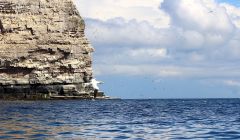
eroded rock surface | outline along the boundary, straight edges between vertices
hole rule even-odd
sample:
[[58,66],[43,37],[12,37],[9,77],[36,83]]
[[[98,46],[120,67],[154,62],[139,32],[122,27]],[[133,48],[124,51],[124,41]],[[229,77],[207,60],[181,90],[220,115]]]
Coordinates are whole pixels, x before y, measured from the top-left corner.
[[51,96],[69,96],[90,97],[93,88],[85,86],[93,75],[91,54],[93,49],[84,34],[85,25],[72,0],[1,0],[0,3],[0,94],[0,98],[12,98],[13,95],[18,98],[48,98]]

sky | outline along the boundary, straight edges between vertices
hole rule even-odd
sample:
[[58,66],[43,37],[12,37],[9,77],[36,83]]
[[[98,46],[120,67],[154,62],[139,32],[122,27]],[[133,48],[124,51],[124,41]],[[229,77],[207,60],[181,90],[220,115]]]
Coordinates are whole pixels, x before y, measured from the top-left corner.
[[93,65],[94,69],[94,75],[98,80],[105,81],[101,88],[108,96],[130,99],[155,98],[240,98],[240,0],[75,0],[77,7],[86,23],[86,35],[95,49],[93,56],[94,61]]

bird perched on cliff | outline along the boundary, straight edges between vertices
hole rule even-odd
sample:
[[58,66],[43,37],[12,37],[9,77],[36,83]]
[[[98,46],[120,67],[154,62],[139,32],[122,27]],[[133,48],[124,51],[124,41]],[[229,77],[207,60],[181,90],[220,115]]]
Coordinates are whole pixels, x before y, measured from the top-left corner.
[[92,86],[95,90],[99,90],[98,84],[103,84],[103,82],[101,81],[97,81],[97,80],[93,78],[92,80],[91,78],[91,82],[90,82]]
[[104,82],[100,81],[97,81],[97,80],[93,78],[93,80],[92,78],[90,83],[91,85],[94,89],[94,98],[96,98],[99,90],[98,84],[102,84]]
[[99,90],[98,84],[104,84],[102,83],[104,82],[100,81],[95,80],[97,79],[91,78],[89,82],[90,83],[84,83],[84,86],[85,88],[88,87],[92,88],[94,91],[93,90],[94,98],[96,98],[97,97]]

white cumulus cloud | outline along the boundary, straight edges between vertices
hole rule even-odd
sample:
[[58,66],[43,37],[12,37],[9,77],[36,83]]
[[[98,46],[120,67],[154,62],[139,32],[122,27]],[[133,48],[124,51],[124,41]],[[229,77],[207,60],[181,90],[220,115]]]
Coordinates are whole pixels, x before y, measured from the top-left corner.
[[86,31],[88,37],[96,49],[95,56],[95,69],[97,73],[102,75],[109,74],[115,74],[119,75],[124,74],[143,75],[143,74],[174,77],[172,76],[189,77],[240,77],[239,63],[240,57],[240,8],[226,3],[218,3],[214,0],[116,0],[76,0],[79,9],[81,14],[85,19],[87,24]]
[[84,17],[97,19],[105,21],[114,18],[118,17],[122,17],[126,20],[130,20],[135,19],[138,21],[148,21],[151,25],[156,27],[163,28],[168,27],[169,22],[170,20],[168,16],[162,11],[158,9],[158,8],[160,4],[163,0],[75,0],[79,9],[80,9],[81,13]]
[[134,57],[139,57],[139,56],[141,57],[145,55],[145,56],[149,57],[153,57],[162,58],[167,57],[167,50],[162,48],[158,48],[160,49],[139,49],[131,50],[130,49],[129,54]]
[[172,24],[179,26],[187,30],[195,30],[207,32],[227,33],[231,33],[233,31],[234,27],[231,20],[230,21],[229,16],[224,8],[222,7],[213,0],[166,0],[161,4],[161,9],[165,10],[171,17],[172,21]]
[[239,28],[240,28],[240,8],[234,6],[226,3],[221,3],[223,4],[219,4],[224,8],[226,9],[224,10],[226,10],[228,14],[231,19],[231,20],[234,24],[236,26]]

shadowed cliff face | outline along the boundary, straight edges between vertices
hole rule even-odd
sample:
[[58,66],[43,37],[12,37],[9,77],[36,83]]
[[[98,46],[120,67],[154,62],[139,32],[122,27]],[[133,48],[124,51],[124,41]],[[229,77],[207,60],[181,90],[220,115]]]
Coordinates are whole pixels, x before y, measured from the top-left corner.
[[[3,88],[11,85],[25,85],[29,86],[36,85],[63,85],[63,87],[59,86],[57,92],[53,87],[50,92],[48,88],[45,93],[63,94],[64,88],[80,92],[90,92],[90,88],[85,87],[84,85],[89,82],[92,75],[92,65],[91,54],[93,50],[84,34],[85,25],[84,22],[72,1],[73,0],[2,0],[0,3],[0,84]],[[0,92],[5,92],[5,89],[0,90]]]

